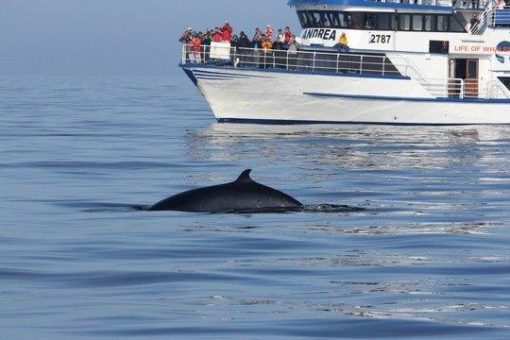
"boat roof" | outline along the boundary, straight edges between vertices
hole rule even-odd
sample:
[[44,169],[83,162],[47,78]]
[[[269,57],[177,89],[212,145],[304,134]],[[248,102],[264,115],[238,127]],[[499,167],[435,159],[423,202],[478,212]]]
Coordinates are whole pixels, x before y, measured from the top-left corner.
[[324,6],[347,7],[370,7],[372,10],[378,8],[388,10],[388,9],[399,10],[408,10],[415,11],[418,9],[424,11],[439,11],[443,12],[446,10],[453,13],[453,8],[450,1],[450,6],[440,5],[434,5],[407,3],[401,3],[400,0],[384,0],[380,1],[374,0],[289,0],[288,3],[289,6],[305,8],[308,6]]

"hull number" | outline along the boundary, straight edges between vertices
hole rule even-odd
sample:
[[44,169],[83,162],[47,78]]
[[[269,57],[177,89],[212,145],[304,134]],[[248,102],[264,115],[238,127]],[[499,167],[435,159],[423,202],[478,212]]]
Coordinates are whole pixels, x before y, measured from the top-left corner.
[[391,40],[391,35],[369,34],[369,43],[372,44],[389,44]]

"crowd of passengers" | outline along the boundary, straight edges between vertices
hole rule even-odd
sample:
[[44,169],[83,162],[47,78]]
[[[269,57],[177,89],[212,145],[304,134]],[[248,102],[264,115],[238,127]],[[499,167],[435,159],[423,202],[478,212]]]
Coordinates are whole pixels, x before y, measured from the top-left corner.
[[243,50],[248,53],[247,49],[267,51],[271,50],[286,51],[289,53],[297,53],[298,47],[295,37],[291,31],[290,27],[286,27],[285,30],[279,29],[275,32],[271,26],[268,24],[263,32],[260,28],[256,28],[252,37],[248,37],[243,30],[237,35],[228,21],[221,27],[217,27],[214,29],[208,29],[203,32],[197,32],[189,28],[183,33],[179,41],[186,45],[186,57],[187,61],[198,62],[207,62],[211,43],[214,42],[218,43],[225,42],[230,43],[230,47],[235,48],[240,52],[240,56],[243,57]]

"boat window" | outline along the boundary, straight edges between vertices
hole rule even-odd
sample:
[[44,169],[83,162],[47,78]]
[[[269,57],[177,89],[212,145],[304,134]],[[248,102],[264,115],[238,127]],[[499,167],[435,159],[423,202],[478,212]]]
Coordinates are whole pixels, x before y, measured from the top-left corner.
[[395,29],[394,22],[394,14],[382,13],[377,15],[376,29],[381,30],[393,30]]
[[424,30],[427,31],[434,31],[434,16],[432,15],[425,15],[424,18]]
[[465,32],[464,28],[454,16],[443,14],[439,15],[435,14],[406,14],[384,13],[368,12],[370,13],[356,12],[332,11],[308,10],[297,11],[298,17],[303,28],[344,28],[366,30],[393,30],[397,27],[399,31],[457,32]]
[[449,41],[435,41],[431,40],[429,44],[429,51],[430,53],[439,54],[448,54],[449,52]]
[[504,84],[506,88],[510,90],[510,77],[498,77],[499,80]]
[[404,14],[399,16],[399,30],[408,31],[409,31],[411,27],[410,20],[411,20],[410,15]]
[[478,60],[474,59],[475,60],[468,60],[467,63],[467,78],[470,79],[477,79],[478,77]]
[[437,31],[443,32],[447,32],[448,30],[448,17],[444,15],[439,15],[437,18]]
[[421,31],[423,26],[423,16],[421,15],[413,15],[412,18],[413,21],[412,26],[413,31]]
[[455,16],[450,16],[450,25],[449,23],[450,31],[453,32],[465,32],[465,30],[464,28],[459,22]]

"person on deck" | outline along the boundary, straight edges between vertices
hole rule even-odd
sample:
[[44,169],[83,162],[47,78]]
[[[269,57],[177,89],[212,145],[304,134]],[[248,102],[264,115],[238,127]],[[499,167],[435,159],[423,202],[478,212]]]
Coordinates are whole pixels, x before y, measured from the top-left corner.
[[291,31],[289,26],[288,25],[285,29],[285,45],[289,45],[289,43],[293,35]]
[[273,45],[273,43],[270,37],[266,36],[263,35],[262,45],[262,49],[266,51],[272,49]]
[[209,61],[210,57],[210,47],[212,40],[212,31],[208,29],[204,35],[203,38],[204,52],[205,50],[204,56],[204,60],[202,60],[206,63]]
[[223,40],[223,36],[222,33],[218,27],[217,26],[212,36],[213,43],[214,42],[221,42]]
[[228,21],[226,21],[224,26],[221,29],[222,37],[223,41],[229,42],[232,38],[233,29],[230,25]]
[[250,56],[250,51],[249,49],[251,48],[252,44],[250,40],[246,35],[244,31],[241,31],[238,39],[237,46],[239,50],[239,56],[241,67],[248,59],[249,54]]
[[288,48],[288,68],[293,70],[296,68],[297,64],[298,48],[295,36],[293,34],[287,44]]
[[350,49],[348,45],[348,39],[345,32],[342,32],[338,42],[337,46],[340,52],[348,52]]
[[273,47],[273,43],[271,38],[267,36],[263,35],[262,36],[262,46],[261,46],[263,50],[263,68],[268,68],[269,64],[273,64],[273,58],[270,58],[270,51]]
[[194,55],[194,60],[197,64],[202,62],[202,56],[201,58],[202,50],[202,45],[203,41],[201,35],[202,37],[202,33],[201,32],[199,33],[194,35],[194,36],[191,41],[193,51]]
[[472,33],[476,30],[479,25],[480,20],[477,14],[475,12],[472,16],[472,18],[470,20],[470,30]]
[[273,38],[273,27],[272,29],[271,25],[267,25],[266,27],[266,31],[265,33],[266,37],[268,37],[271,41]]

